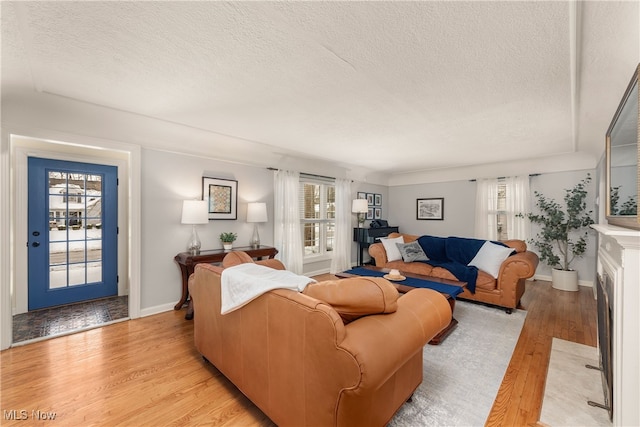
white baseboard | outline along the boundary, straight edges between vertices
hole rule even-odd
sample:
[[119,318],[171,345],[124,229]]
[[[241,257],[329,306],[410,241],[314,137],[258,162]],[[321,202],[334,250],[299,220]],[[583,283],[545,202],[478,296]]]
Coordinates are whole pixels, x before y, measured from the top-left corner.
[[140,311],[140,317],[145,317],[173,310],[175,305],[174,303],[169,303],[165,304],[152,307],[144,308],[143,307]]
[[304,275],[308,277],[311,277],[323,274],[327,274],[330,272],[329,269],[322,269],[318,270],[309,272],[305,272]]
[[[540,275],[536,274],[533,279],[536,280],[547,281],[551,282],[552,281],[551,276],[547,275]],[[593,288],[594,284],[593,281],[581,280],[578,281],[579,286],[583,286]]]

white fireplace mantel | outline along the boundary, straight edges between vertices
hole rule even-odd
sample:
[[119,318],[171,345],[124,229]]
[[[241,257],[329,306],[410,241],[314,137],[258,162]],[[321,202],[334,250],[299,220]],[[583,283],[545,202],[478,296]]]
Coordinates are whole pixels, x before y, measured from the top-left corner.
[[606,273],[612,281],[613,295],[613,337],[612,341],[613,379],[613,426],[640,426],[640,355],[640,231],[602,224],[592,226],[599,234],[597,271],[599,275]]

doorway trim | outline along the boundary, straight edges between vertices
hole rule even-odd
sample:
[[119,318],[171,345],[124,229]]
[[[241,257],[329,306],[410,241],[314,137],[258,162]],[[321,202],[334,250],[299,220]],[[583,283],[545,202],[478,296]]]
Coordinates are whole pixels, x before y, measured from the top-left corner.
[[[118,195],[118,167],[101,163],[76,162],[28,156],[28,214],[27,253],[28,285],[28,311],[109,297],[128,295],[128,282],[117,280],[123,270],[118,261],[119,225],[126,229],[126,222],[122,224],[118,221],[119,204]],[[24,285],[20,282],[16,282],[16,291],[23,291]]]
[[17,310],[20,304],[26,304],[26,300],[16,288],[16,284],[25,279],[27,270],[25,237],[27,232],[26,214],[27,210],[27,157],[32,156],[43,156],[54,159],[100,163],[118,166],[118,176],[120,181],[118,221],[120,225],[119,253],[118,258],[120,281],[128,285],[129,303],[129,318],[140,318],[141,290],[140,274],[141,270],[141,148],[137,145],[51,131],[13,129],[9,131],[2,129],[3,144],[8,150],[3,150],[2,166],[8,166],[10,170],[2,174],[2,191],[7,191],[8,197],[2,196],[1,227],[4,235],[10,236],[10,243],[2,246],[0,264],[2,268],[2,280],[0,292],[2,299],[0,310],[2,327],[0,331],[0,348],[5,349],[12,345],[12,318],[14,306]]

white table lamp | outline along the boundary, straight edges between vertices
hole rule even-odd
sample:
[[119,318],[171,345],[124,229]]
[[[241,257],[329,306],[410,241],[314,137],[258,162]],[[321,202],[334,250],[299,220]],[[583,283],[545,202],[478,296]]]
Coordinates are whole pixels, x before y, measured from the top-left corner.
[[198,254],[201,248],[201,244],[195,226],[199,224],[208,224],[209,221],[208,216],[208,202],[205,200],[184,200],[183,202],[181,223],[184,224],[192,225],[192,232],[191,237],[187,246],[187,250],[193,254]]
[[252,248],[258,248],[260,245],[260,240],[258,230],[258,223],[266,222],[268,221],[266,203],[260,202],[253,202],[247,204],[247,222],[254,223],[254,229],[252,238],[250,243]]
[[364,214],[368,213],[368,203],[366,199],[354,199],[352,203],[352,213],[356,213],[357,215],[358,227],[361,227],[364,223],[365,218]]

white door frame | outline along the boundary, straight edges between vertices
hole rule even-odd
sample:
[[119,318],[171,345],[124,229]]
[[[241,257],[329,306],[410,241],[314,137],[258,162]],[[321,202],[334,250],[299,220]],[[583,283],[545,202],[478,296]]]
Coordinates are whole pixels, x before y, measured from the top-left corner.
[[[34,156],[66,160],[107,164],[118,166],[119,188],[119,205],[118,220],[120,228],[118,247],[118,264],[121,286],[128,286],[130,319],[140,317],[141,217],[140,201],[141,171],[141,148],[136,145],[56,132],[12,129],[10,133],[4,129],[2,135],[3,141],[2,162],[1,188],[2,196],[0,223],[2,235],[11,237],[3,242],[0,251],[0,293],[1,297],[0,318],[2,326],[0,330],[0,348],[5,349],[12,345],[12,315],[26,307],[27,250],[24,237],[27,233],[27,157]],[[24,283],[24,289],[17,289],[16,283]]]

